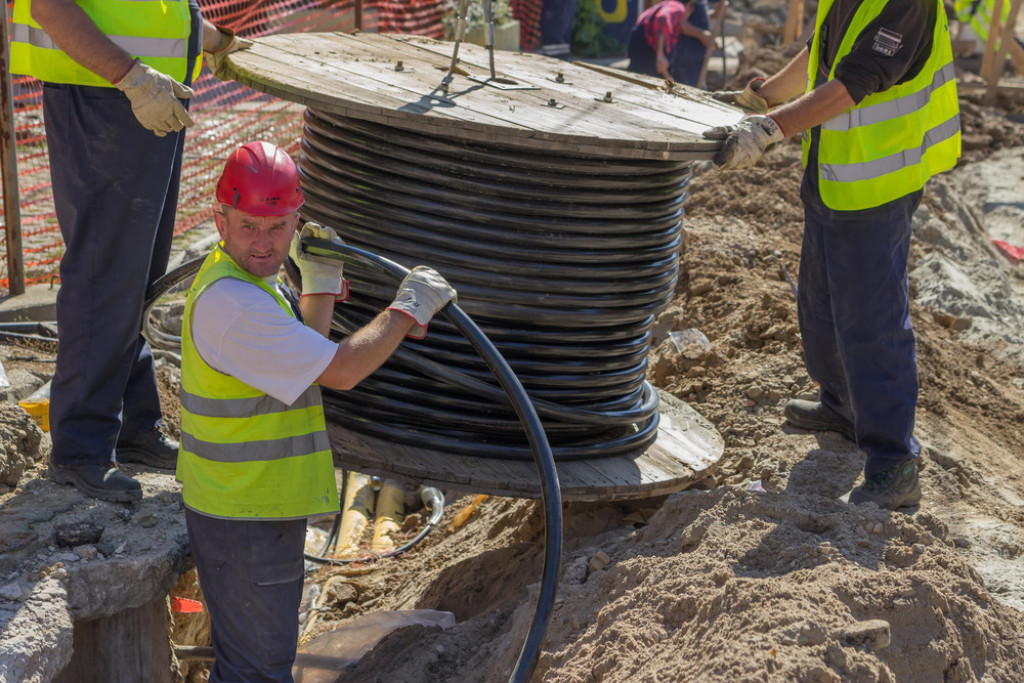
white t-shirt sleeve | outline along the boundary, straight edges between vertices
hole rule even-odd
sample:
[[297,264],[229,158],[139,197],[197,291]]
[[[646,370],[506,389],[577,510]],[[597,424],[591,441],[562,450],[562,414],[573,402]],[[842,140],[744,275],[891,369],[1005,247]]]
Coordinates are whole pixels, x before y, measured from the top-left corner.
[[222,278],[208,287],[194,304],[192,326],[193,341],[200,355],[214,369],[231,376],[289,405],[301,395],[329,365],[337,349],[337,344],[287,314],[267,292],[249,283],[231,278]]

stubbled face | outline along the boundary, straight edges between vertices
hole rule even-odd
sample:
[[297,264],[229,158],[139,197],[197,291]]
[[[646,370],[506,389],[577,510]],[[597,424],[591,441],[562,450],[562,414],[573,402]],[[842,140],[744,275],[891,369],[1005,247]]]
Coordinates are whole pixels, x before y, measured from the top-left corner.
[[298,221],[298,213],[294,212],[284,216],[256,216],[239,211],[228,206],[221,205],[215,213],[215,222],[225,250],[239,266],[255,277],[264,278],[276,275],[288,254],[290,243]]

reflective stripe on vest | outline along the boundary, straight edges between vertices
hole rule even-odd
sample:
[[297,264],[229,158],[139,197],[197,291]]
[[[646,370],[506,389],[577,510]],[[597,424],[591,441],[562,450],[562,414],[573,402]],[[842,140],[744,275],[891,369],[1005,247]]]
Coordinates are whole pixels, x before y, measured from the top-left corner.
[[243,280],[264,290],[288,315],[294,315],[287,303],[272,287],[242,270],[219,246],[207,257],[189,292],[182,324],[182,431],[177,476],[183,485],[183,500],[190,508],[207,515],[229,518],[297,518],[338,511],[339,506],[330,441],[327,435],[319,387],[312,385],[289,406],[226,374],[218,372],[204,361],[192,341],[191,325],[194,303],[212,283],[227,277]]
[[[131,55],[182,83],[187,81],[188,41],[191,31],[191,13],[187,0],[76,0],[78,4],[108,38]],[[74,61],[55,44],[50,36],[31,16],[31,0],[16,0],[10,29],[11,51],[11,73],[30,75],[46,82],[111,87],[111,83]],[[202,63],[198,58],[193,76],[197,75]]]
[[[960,123],[950,39],[944,12],[940,5],[936,19],[931,54],[918,75],[909,81],[868,96],[858,105],[821,125],[818,152],[819,189],[823,203],[834,210],[860,210],[879,206],[921,189],[930,176],[954,167],[960,152]],[[887,0],[865,0],[858,8],[840,45],[828,80],[834,79],[835,67],[850,50],[855,40],[885,6]],[[822,24],[832,4],[831,0],[825,0],[819,7],[815,34],[808,65],[808,90],[814,87],[821,47]],[[804,135],[804,164],[808,161],[809,140]]]

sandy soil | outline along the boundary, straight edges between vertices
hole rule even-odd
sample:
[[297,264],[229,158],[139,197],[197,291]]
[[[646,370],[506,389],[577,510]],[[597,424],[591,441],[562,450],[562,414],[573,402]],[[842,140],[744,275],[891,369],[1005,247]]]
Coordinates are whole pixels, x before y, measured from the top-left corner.
[[[716,426],[727,444],[717,470],[699,489],[623,504],[566,504],[559,590],[533,679],[553,683],[595,681],[893,681],[910,682],[1024,681],[1024,266],[1014,265],[991,245],[992,236],[1024,246],[1024,109],[1010,102],[990,109],[964,99],[965,156],[956,170],[930,182],[915,224],[911,266],[921,382],[917,434],[926,447],[922,459],[923,505],[911,515],[843,504],[836,499],[858,482],[864,457],[837,433],[809,434],[781,423],[783,401],[815,390],[803,368],[794,297],[786,278],[797,276],[801,231],[799,143],[787,140],[755,170],[728,173],[701,169],[690,186],[682,275],[673,306],[662,315],[650,359],[649,380],[689,403]],[[456,529],[452,523],[476,498],[452,496],[441,525],[409,554],[367,566],[317,569],[308,576],[316,609],[304,615],[303,650],[313,651],[334,633],[363,642],[385,614],[410,609],[451,612],[455,622],[446,626],[416,624],[393,631],[345,671],[331,673],[308,666],[299,681],[473,682],[506,680],[514,668],[537,599],[543,552],[543,511],[539,502],[493,497],[483,500]],[[667,338],[668,331],[699,328],[711,342],[708,352],[695,360],[681,356]],[[202,646],[208,633],[194,617],[178,615],[176,642]],[[160,370],[171,432],[176,430],[176,372],[171,364]],[[0,435],[5,451],[28,450],[24,428]],[[195,583],[186,576],[173,593],[196,597]],[[189,680],[204,680],[201,666],[182,667]],[[770,70],[776,54],[751,62]],[[412,515],[406,525],[415,529],[423,518]]]

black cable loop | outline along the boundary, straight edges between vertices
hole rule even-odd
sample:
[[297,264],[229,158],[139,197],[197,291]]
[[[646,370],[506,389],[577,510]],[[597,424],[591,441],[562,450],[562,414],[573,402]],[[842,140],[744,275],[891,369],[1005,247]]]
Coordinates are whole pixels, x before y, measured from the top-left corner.
[[[657,438],[658,395],[645,378],[653,321],[671,302],[677,282],[683,200],[691,172],[689,163],[619,160],[544,153],[466,142],[398,129],[308,109],[300,153],[305,218],[334,227],[347,244],[408,266],[422,263],[436,268],[459,290],[459,304],[502,353],[534,403],[556,460],[641,455]],[[506,397],[453,324],[440,317],[431,322],[427,339],[405,342],[382,368],[349,392],[324,391],[327,416],[341,426],[390,441],[456,454],[516,459],[533,457]],[[365,325],[393,296],[394,284],[381,274],[356,262],[345,266],[353,297],[336,307],[332,330],[343,337]]]

